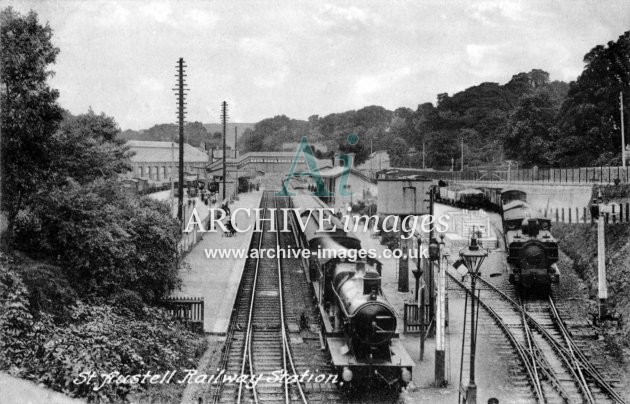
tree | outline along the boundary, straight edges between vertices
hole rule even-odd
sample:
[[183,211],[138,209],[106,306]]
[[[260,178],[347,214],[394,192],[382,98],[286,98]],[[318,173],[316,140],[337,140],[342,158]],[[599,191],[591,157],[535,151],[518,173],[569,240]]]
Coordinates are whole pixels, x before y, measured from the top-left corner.
[[507,158],[517,160],[526,166],[541,165],[546,166],[553,163],[554,137],[556,135],[555,120],[557,110],[549,93],[545,91],[539,91],[531,95],[524,97],[517,108],[511,114],[507,126],[507,134],[504,141],[504,145]]
[[83,186],[72,179],[65,186],[52,188],[51,192],[38,195],[29,212],[35,220],[16,221],[16,241],[24,251],[33,251],[53,257],[63,269],[64,275],[79,294],[83,296],[109,297],[124,289],[136,292],[148,303],[156,303],[179,285],[177,243],[180,237],[180,227],[176,219],[171,217],[168,205],[146,197],[140,198],[126,194],[115,180],[99,180]]
[[0,44],[2,51],[0,58],[0,98],[2,114],[1,121],[1,133],[2,186],[1,209],[6,212],[8,220],[8,239],[12,239],[13,225],[16,215],[26,201],[30,200],[40,187],[45,187],[55,158],[50,152],[54,147],[53,135],[57,129],[62,118],[62,110],[57,103],[58,92],[50,88],[46,81],[54,73],[48,70],[48,66],[54,63],[59,50],[51,43],[52,31],[48,24],[42,27],[33,11],[24,17],[9,7],[0,13]]
[[605,46],[599,44],[584,56],[585,69],[575,82],[571,83],[568,95],[562,106],[557,124],[563,135],[558,146],[558,158],[563,165],[617,164],[620,160],[621,150],[620,118],[618,113],[620,92],[624,93],[624,102],[627,106],[630,99],[630,31],[626,31],[616,42],[611,41]]
[[391,141],[387,150],[390,158],[390,162],[391,166],[396,167],[402,167],[406,166],[407,160],[407,154],[409,147],[407,143],[403,138],[399,137],[394,137]]
[[56,142],[55,149],[55,157],[52,167],[51,174],[57,177],[56,183],[62,185],[69,176],[82,185],[100,178],[113,178],[118,174],[128,172],[131,168],[129,161],[130,154],[124,140],[118,137],[120,130],[114,119],[103,114],[97,115],[90,109],[87,114],[75,116],[66,114],[54,138]]

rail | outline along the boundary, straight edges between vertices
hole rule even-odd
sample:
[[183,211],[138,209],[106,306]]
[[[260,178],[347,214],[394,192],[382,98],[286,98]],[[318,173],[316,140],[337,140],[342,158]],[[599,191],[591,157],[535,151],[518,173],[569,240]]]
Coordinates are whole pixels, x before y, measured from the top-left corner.
[[[285,371],[289,374],[289,366],[294,376],[297,374],[292,356],[286,330],[287,326],[285,321],[284,308],[283,283],[281,255],[276,255],[277,264],[279,287],[280,314],[281,324],[281,329],[283,344],[283,366]],[[289,377],[284,378],[285,398],[285,403],[290,404],[290,394]],[[301,384],[298,380],[296,386],[304,404],[306,404],[307,400]],[[280,232],[276,231],[276,237],[277,245],[281,245],[280,240]],[[276,214],[276,228],[280,230],[279,216]],[[274,200],[274,206],[277,211],[277,202]],[[287,359],[289,363],[287,365]]]
[[[625,403],[619,395],[590,362],[572,339],[559,314],[552,299],[549,299],[549,306],[554,322],[562,337],[562,341],[558,341],[549,331],[527,312],[521,302],[517,302],[502,291],[482,278],[478,278],[485,289],[495,293],[520,315],[524,334],[524,342],[518,341],[512,331],[495,310],[477,296],[475,297],[481,306],[490,314],[512,343],[525,367],[533,388],[536,398],[540,402],[547,402],[540,384],[540,380],[547,380],[556,391],[565,401],[569,401],[569,396],[552,367],[547,360],[534,335],[534,330],[552,350],[563,365],[564,371],[568,371],[584,402],[593,404],[595,400],[589,381],[594,382],[604,394],[617,403]],[[450,278],[469,294],[468,287],[451,274],[447,272]],[[544,378],[539,378],[539,371],[543,374]]]
[[583,352],[579,348],[571,336],[558,311],[552,297],[550,295],[549,302],[553,320],[566,341],[567,345],[575,357],[581,371],[585,370],[596,383],[605,390],[608,395],[619,403],[624,403],[623,398],[617,393],[614,390],[610,384],[606,382],[601,375],[588,360]]
[[[587,402],[594,402],[593,396],[582,372],[585,371],[607,395],[619,403],[624,403],[624,401],[604,379],[600,373],[590,363],[572,339],[566,329],[563,335],[566,340],[575,354],[572,354],[570,350],[561,345],[559,341],[555,338],[525,310],[522,306],[493,285],[481,278],[478,278],[487,288],[498,294],[513,307],[523,314],[529,325],[536,329],[559,355],[567,367],[574,377]],[[557,323],[562,323],[556,310],[557,319]]]
[[[253,315],[255,301],[256,289],[260,265],[260,259],[257,259],[255,266],[253,289],[252,289],[248,314],[245,343],[245,347],[242,359],[241,370],[241,375],[245,375],[245,368],[248,363],[249,374],[254,375],[251,346],[252,345]],[[243,396],[244,381],[240,380],[237,399],[237,403],[241,404]],[[255,403],[258,403],[258,398],[256,389],[252,388]],[[262,235],[259,237],[258,248],[260,250],[263,238]],[[263,211],[263,217],[267,214],[266,202]]]
[[[544,402],[544,397],[542,394],[542,389],[540,386],[540,381],[536,376],[532,364],[536,359],[526,350],[524,348],[516,338],[506,323],[504,322],[499,314],[477,296],[471,296],[471,298],[475,298],[477,301],[495,321],[506,336],[516,351],[522,363],[525,368],[531,383],[534,388],[535,397],[538,402]],[[466,291],[466,297],[471,291],[457,278],[447,271],[447,276],[459,286]],[[473,312],[471,315],[475,315]]]
[[[283,377],[284,402],[287,404],[291,403],[291,387],[295,386],[301,402],[306,404],[308,402],[301,382],[297,381],[293,384],[292,380],[297,379],[298,373],[297,373],[291,350],[290,343],[287,333],[287,325],[285,319],[285,313],[283,287],[282,262],[279,254],[276,258],[276,267],[278,279],[278,298],[279,306],[281,343],[282,347],[282,369],[288,377]],[[241,374],[255,376],[254,363],[254,353],[252,349],[252,343],[255,331],[254,323],[257,289],[261,280],[261,259],[257,258],[255,263],[253,284],[248,309],[244,348],[241,360]],[[258,403],[262,401],[258,392],[256,386],[247,386],[245,381],[240,381],[239,384],[236,403],[249,402],[245,397],[244,390],[246,388],[251,389],[254,403]],[[268,214],[267,202],[265,199],[265,207],[263,211],[263,218]],[[276,243],[280,245],[280,233],[275,231]],[[258,249],[262,248],[263,240],[262,234],[258,242]],[[275,217],[277,229],[281,228],[279,222],[279,216]],[[277,204],[274,200],[274,207],[277,208]]]
[[[234,332],[237,328],[238,316],[237,310],[233,309],[229,327],[227,332],[225,345],[220,358],[219,365],[219,369],[226,369],[229,360],[231,345],[234,338]],[[217,404],[219,403],[223,387],[223,383],[220,383],[214,393],[212,397],[213,404]],[[241,294],[243,293],[243,279],[242,279],[238,289],[236,300],[234,301],[238,302]],[[266,194],[263,194],[261,201],[261,206],[266,206]],[[256,246],[260,247],[262,236],[259,232],[259,240]]]

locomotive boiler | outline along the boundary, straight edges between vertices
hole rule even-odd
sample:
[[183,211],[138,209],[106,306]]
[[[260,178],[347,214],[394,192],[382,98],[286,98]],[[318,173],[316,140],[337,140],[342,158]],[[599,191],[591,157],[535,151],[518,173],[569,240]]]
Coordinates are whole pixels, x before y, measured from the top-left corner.
[[[293,228],[298,230],[296,237],[301,247],[311,251],[308,267],[307,276],[314,290],[320,315],[322,336],[333,363],[345,386],[359,386],[375,380],[384,381],[387,385],[402,387],[411,380],[414,363],[402,344],[396,331],[397,323],[396,313],[381,290],[381,262],[370,257],[360,258],[358,252],[361,248],[360,239],[351,232],[345,232],[342,221],[334,216],[323,216],[316,210],[326,206],[317,198],[302,192],[292,198],[292,207],[299,209],[293,218],[294,224]],[[319,218],[325,219],[326,223],[320,228]]]
[[380,275],[374,268],[366,266],[363,262],[347,263],[342,262],[335,266],[332,287],[340,309],[336,313],[340,318],[347,339],[356,356],[365,359],[372,359],[376,357],[388,357],[389,342],[396,332],[396,317],[391,305],[386,301],[380,292]]

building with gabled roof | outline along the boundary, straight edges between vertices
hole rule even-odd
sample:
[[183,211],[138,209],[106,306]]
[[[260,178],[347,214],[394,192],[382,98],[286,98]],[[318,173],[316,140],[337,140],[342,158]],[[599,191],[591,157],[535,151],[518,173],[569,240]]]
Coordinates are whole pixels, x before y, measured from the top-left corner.
[[[333,193],[333,197],[327,198],[327,202],[331,207],[340,208],[350,206],[358,201],[373,202],[376,200],[377,192],[377,186],[376,181],[353,168],[347,168],[343,166],[336,166],[320,170],[320,174],[326,185],[329,191]],[[341,181],[346,177],[346,181]]]
[[[172,176],[173,181],[177,181],[179,177],[179,142],[151,141],[143,141],[131,140],[126,143],[134,154],[131,159],[132,170],[127,173],[126,178],[140,178],[145,179],[154,184],[158,184],[170,182]],[[204,152],[196,148],[189,144],[184,143],[184,174],[189,179],[205,178],[205,168],[209,161],[208,155]]]

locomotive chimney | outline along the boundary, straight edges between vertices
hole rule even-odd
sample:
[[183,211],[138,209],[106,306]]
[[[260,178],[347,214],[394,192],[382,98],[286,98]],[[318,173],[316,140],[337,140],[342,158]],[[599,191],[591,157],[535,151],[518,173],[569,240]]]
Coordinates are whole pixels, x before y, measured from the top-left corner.
[[535,237],[538,235],[539,231],[538,220],[536,219],[528,219],[528,235],[531,237]]
[[522,227],[522,233],[530,237],[535,237],[537,236],[539,232],[539,228],[538,221],[539,220],[531,218],[527,218],[523,220]]
[[370,271],[365,273],[364,278],[364,287],[363,294],[366,295],[372,294],[373,291],[377,293],[380,287],[381,279],[378,273]]

